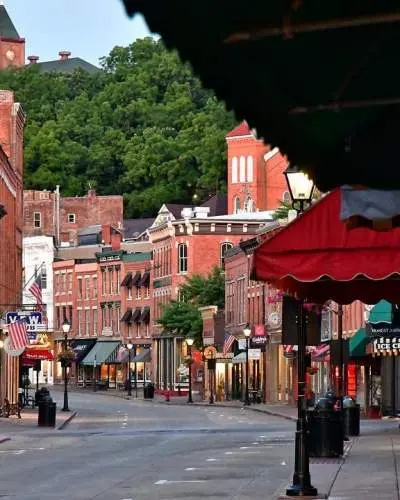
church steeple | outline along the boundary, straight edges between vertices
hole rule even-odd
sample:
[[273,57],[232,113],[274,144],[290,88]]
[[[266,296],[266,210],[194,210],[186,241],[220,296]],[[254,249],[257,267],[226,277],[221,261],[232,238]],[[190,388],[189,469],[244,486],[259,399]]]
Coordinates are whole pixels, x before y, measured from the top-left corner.
[[0,2],[0,69],[4,69],[10,66],[18,67],[25,65],[25,40],[21,38],[10,17],[3,2]]

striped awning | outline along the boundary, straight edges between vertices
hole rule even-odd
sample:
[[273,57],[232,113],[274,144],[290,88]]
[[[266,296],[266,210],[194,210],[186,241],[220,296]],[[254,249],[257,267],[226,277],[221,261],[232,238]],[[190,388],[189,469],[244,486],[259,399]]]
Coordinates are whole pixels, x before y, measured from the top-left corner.
[[118,349],[120,345],[120,341],[98,341],[83,360],[81,363],[82,365],[91,366],[98,365],[102,364],[115,363],[118,353]]

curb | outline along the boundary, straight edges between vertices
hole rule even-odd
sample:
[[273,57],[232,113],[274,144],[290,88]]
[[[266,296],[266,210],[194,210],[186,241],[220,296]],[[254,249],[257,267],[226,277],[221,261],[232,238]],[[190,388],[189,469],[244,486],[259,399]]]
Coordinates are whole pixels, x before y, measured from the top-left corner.
[[60,424],[56,427],[56,430],[63,430],[72,420],[77,414],[77,411],[74,411],[69,415],[67,419],[66,419]]
[[284,419],[288,420],[289,421],[296,422],[297,418],[293,416],[285,415],[281,413],[276,412],[269,410],[262,409],[255,407],[243,407],[247,410],[266,414]]

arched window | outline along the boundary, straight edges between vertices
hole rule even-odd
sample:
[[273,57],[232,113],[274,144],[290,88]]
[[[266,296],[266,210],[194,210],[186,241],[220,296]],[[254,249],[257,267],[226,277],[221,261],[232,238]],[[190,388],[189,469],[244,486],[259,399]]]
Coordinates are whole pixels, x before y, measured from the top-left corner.
[[254,210],[254,203],[251,197],[252,196],[248,196],[246,200],[245,207],[245,211],[248,212],[253,212]]
[[232,158],[232,165],[231,163],[232,171],[232,182],[233,184],[238,182],[238,161],[236,156]]
[[179,244],[178,247],[178,273],[187,273],[188,269],[188,255],[187,244]]
[[248,156],[247,159],[247,182],[253,182],[253,158],[252,156]]
[[225,266],[224,260],[227,251],[233,247],[233,244],[229,242],[223,242],[220,247],[220,266],[223,270]]
[[291,200],[290,193],[287,191],[286,190],[283,194],[282,199],[283,203],[288,204],[290,204]]
[[240,177],[240,182],[245,182],[246,180],[246,158],[243,156],[241,156],[239,161]]
[[239,213],[241,207],[240,206],[240,200],[239,196],[235,196],[234,199],[233,207],[235,215],[237,213]]

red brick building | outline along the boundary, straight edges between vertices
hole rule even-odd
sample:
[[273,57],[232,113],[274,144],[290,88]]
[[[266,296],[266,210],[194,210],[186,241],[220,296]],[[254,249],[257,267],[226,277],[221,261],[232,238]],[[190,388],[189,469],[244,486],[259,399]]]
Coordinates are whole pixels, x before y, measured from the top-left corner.
[[92,225],[114,225],[122,228],[123,214],[123,196],[97,196],[95,190],[90,189],[87,195],[82,197],[62,197],[57,188],[56,192],[27,190],[24,191],[24,236],[51,235],[56,238],[56,242],[61,244],[65,243],[76,244],[78,236],[78,231]]
[[281,201],[289,201],[289,195],[283,172],[287,166],[287,162],[277,148],[272,149],[261,140],[257,139],[255,132],[250,129],[245,121],[226,135],[227,146],[228,166],[227,170],[228,176],[228,213],[232,214],[241,211],[266,211],[276,209]]
[[13,66],[17,67],[24,66],[25,62],[25,39],[20,37],[8,14],[4,5],[0,5],[0,69],[4,69]]
[[[0,91],[0,237],[1,241],[0,250],[0,313],[21,308],[22,294],[22,200],[23,178],[23,133],[25,118],[24,114],[19,104],[14,102],[13,92],[8,91]],[[1,399],[6,397],[12,401],[16,401],[18,384],[18,357],[10,357],[1,350],[2,363],[1,384]]]

